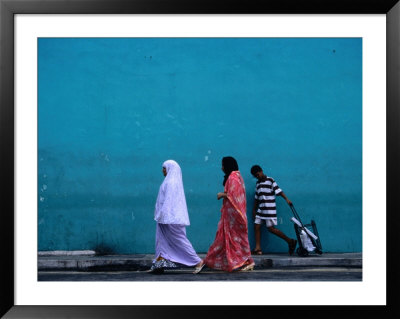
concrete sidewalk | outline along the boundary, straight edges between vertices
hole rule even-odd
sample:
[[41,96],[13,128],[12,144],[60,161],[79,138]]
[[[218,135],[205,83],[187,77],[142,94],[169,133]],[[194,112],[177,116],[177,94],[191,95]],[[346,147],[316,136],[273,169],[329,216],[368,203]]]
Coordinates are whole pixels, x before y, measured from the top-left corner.
[[[154,255],[150,254],[118,255],[105,255],[101,256],[97,255],[93,251],[71,252],[59,251],[57,252],[39,252],[38,257],[38,271],[131,271],[146,270],[150,268]],[[255,268],[261,269],[266,268],[301,267],[353,267],[362,268],[362,253],[324,253],[320,255],[311,253],[308,257],[301,257],[296,254],[290,256],[287,254],[274,254],[252,255],[256,264]],[[198,253],[199,257],[204,258],[206,254]]]

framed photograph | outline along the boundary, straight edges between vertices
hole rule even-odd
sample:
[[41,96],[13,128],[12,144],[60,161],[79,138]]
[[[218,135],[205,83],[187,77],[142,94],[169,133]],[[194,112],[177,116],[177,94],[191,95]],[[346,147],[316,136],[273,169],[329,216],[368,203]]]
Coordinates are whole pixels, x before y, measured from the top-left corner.
[[[80,317],[113,318],[205,315],[211,311],[221,315],[228,310],[236,314],[259,310],[275,314],[308,316],[311,311],[329,311],[341,316],[353,316],[363,311],[385,317],[399,314],[394,295],[396,283],[393,251],[396,251],[394,229],[398,223],[394,201],[397,177],[399,122],[400,4],[396,1],[350,1],[346,3],[301,1],[270,1],[228,5],[217,2],[97,0],[11,1],[0,0],[1,41],[0,126],[3,198],[1,238],[5,246],[1,259],[1,315],[7,318]],[[38,250],[79,247],[73,237],[80,228],[83,236],[92,229],[66,219],[65,215],[82,216],[89,205],[103,217],[106,207],[143,205],[148,212],[154,198],[140,193],[139,188],[154,194],[159,184],[150,175],[148,184],[142,171],[139,187],[126,192],[138,172],[122,161],[147,162],[146,172],[163,160],[151,147],[151,142],[168,157],[179,143],[186,150],[180,154],[184,167],[193,165],[192,157],[201,158],[197,174],[207,167],[219,173],[214,161],[234,147],[245,150],[246,140],[256,140],[258,132],[248,133],[259,119],[252,113],[264,105],[287,105],[299,97],[298,114],[293,106],[288,108],[291,120],[268,128],[272,130],[287,129],[276,140],[296,144],[296,139],[305,138],[320,146],[319,152],[303,143],[303,161],[294,148],[291,153],[283,146],[272,148],[278,162],[296,153],[292,160],[303,170],[310,166],[306,162],[315,152],[314,171],[304,172],[311,177],[324,170],[325,177],[348,178],[347,189],[339,190],[324,183],[325,192],[358,207],[360,218],[346,218],[348,211],[342,209],[337,222],[355,221],[359,240],[341,245],[342,250],[360,248],[363,254],[363,278],[361,282],[150,282],[41,282],[37,273]],[[143,225],[146,233],[136,235],[129,225],[114,224],[143,250],[151,250],[153,237],[147,229],[152,226],[153,218],[143,219],[144,213],[117,208],[119,218]],[[102,235],[88,234],[87,245],[97,250],[138,252],[119,236],[109,233],[116,246],[105,246]],[[69,194],[72,188],[88,190],[89,181],[95,181],[90,196],[78,197],[80,208],[76,210]],[[325,114],[312,107],[308,113],[310,125],[300,121],[306,102],[324,105]],[[196,207],[195,182],[185,183],[187,199]],[[333,149],[348,155],[338,166],[336,175],[327,173],[338,160]],[[115,221],[101,217],[97,223],[91,221],[93,214],[84,222],[96,228]],[[101,174],[105,168],[113,172],[114,179],[104,173],[102,185],[89,174]],[[286,118],[276,109],[270,108],[272,122]],[[66,188],[56,186],[53,176],[64,177]],[[59,202],[70,202],[61,213],[53,214]],[[244,121],[233,133],[229,121]],[[237,111],[247,103],[252,103],[252,112]],[[261,66],[275,76],[275,81],[258,70]],[[195,149],[185,147],[188,132]],[[130,144],[127,137],[135,144],[136,152],[126,151]],[[287,68],[280,70],[272,61],[279,61]],[[138,108],[122,107],[136,100]],[[88,108],[83,110],[74,100],[81,100]],[[226,134],[236,145],[222,142]],[[191,226],[204,229],[206,220]],[[284,87],[279,82],[280,77],[290,79]],[[199,245],[207,246],[204,238],[196,237]],[[225,64],[229,66],[222,72],[213,72]],[[68,91],[61,89],[62,83],[69,83]],[[331,243],[336,224],[331,223]],[[247,155],[251,160],[257,154],[255,150]],[[358,198],[346,198],[356,190]],[[278,50],[293,44],[296,49]],[[251,166],[244,155],[240,162]],[[295,171],[285,170],[286,175],[296,175]],[[177,106],[162,109],[163,103]],[[259,101],[275,90],[266,101]],[[162,131],[169,124],[174,130]],[[314,98],[312,90],[321,90]],[[209,187],[206,179],[198,181]],[[272,294],[265,300],[265,290]],[[338,71],[344,64],[345,74]],[[126,67],[136,70],[125,73]],[[44,228],[48,237],[41,237]],[[145,106],[146,112],[137,110]]]

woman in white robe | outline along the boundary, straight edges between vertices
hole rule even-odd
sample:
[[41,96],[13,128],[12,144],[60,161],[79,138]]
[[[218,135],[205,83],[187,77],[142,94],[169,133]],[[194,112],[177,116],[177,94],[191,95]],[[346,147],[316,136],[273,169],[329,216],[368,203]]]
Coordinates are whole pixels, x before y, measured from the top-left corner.
[[174,268],[182,266],[195,267],[201,265],[201,259],[196,253],[192,245],[186,235],[186,226],[190,225],[183,185],[181,169],[177,162],[173,160],[168,160],[163,163],[163,173],[165,178],[160,187],[155,207],[154,215],[154,219],[157,223],[156,230],[155,257],[149,272],[156,273],[161,273],[168,268]]

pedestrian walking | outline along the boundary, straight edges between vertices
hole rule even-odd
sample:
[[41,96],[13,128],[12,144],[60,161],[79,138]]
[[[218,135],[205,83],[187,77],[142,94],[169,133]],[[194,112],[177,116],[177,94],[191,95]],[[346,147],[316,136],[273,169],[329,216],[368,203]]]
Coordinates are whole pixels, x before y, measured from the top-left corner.
[[289,247],[289,255],[292,255],[297,244],[297,240],[289,238],[289,237],[276,227],[277,223],[276,200],[276,196],[280,196],[285,199],[289,206],[293,204],[279,187],[274,179],[265,175],[262,169],[259,165],[253,165],[251,169],[251,173],[257,180],[256,184],[254,205],[252,213],[255,225],[254,227],[255,233],[255,240],[256,244],[252,254],[262,255],[261,244],[261,225],[265,224],[269,232],[281,238],[287,242]]
[[184,266],[194,267],[200,265],[201,259],[196,253],[192,245],[186,235],[186,227],[190,225],[184,189],[181,169],[177,162],[173,160],[166,160],[161,167],[165,178],[159,189],[154,214],[154,218],[156,222],[155,258],[149,271],[151,273],[162,273],[164,269],[173,268]]
[[255,264],[252,258],[248,238],[248,229],[246,213],[246,198],[245,185],[239,170],[236,160],[232,157],[224,157],[222,160],[222,170],[225,174],[223,182],[224,191],[217,194],[217,200],[223,199],[221,211],[221,217],[219,222],[215,239],[209,249],[205,258],[201,264],[196,268],[194,273],[199,273],[205,265],[210,268],[231,272],[235,270],[239,270],[244,271],[253,270]]

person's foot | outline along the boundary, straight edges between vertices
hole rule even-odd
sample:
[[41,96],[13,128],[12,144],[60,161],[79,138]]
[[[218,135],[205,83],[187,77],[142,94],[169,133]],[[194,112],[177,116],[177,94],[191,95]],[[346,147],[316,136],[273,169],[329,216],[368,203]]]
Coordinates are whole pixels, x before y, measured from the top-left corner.
[[253,255],[262,255],[262,250],[260,249],[254,249],[252,252]]
[[193,273],[193,274],[197,274],[201,272],[205,265],[204,261],[203,260],[197,265],[196,265],[195,269]]
[[295,249],[297,244],[297,240],[293,239],[291,239],[289,243],[289,255],[293,255]]
[[252,271],[254,269],[255,263],[250,263],[252,264],[249,264],[240,269],[240,271]]

